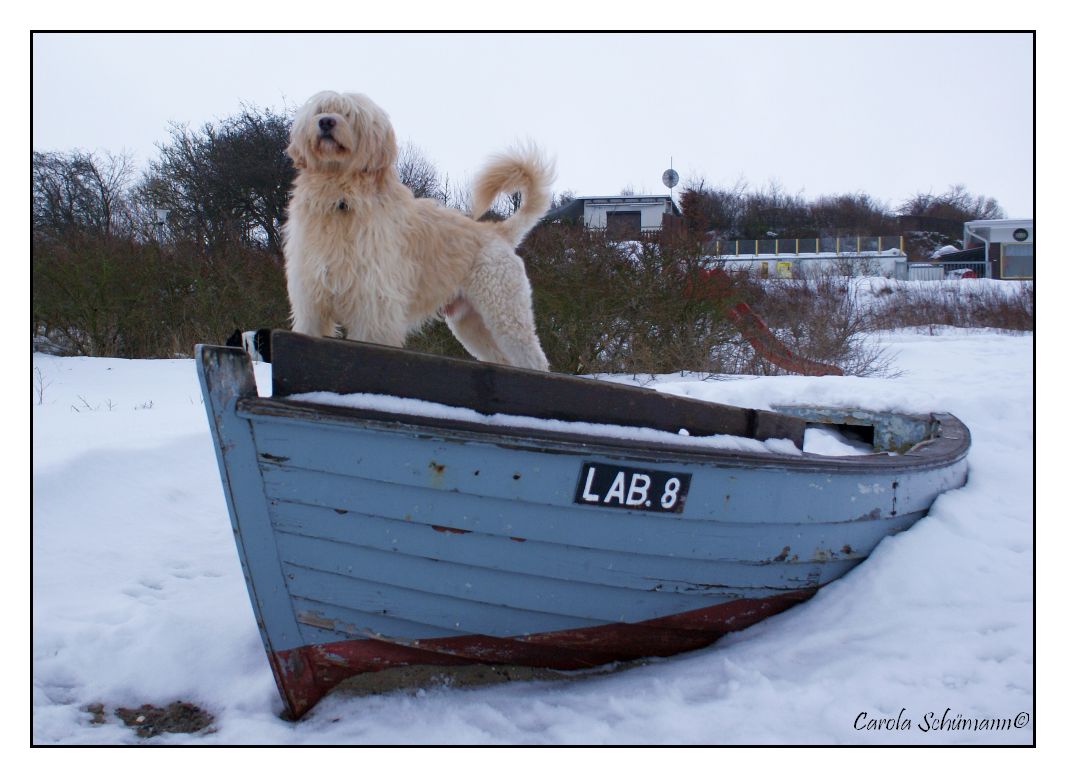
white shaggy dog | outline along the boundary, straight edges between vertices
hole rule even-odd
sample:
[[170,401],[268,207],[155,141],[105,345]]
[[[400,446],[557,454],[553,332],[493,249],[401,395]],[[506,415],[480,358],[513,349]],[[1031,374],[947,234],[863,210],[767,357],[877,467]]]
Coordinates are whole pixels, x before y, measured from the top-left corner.
[[[285,264],[294,331],[315,336],[334,335],[338,324],[345,328],[347,338],[401,347],[407,335],[440,311],[461,344],[477,359],[546,371],[549,367],[535,332],[530,288],[523,263],[514,250],[548,208],[553,169],[532,147],[493,157],[474,182],[472,218],[429,199],[416,198],[399,180],[394,168],[398,148],[388,115],[364,95],[324,91],[312,97],[296,115],[287,152],[298,170],[284,231]],[[521,208],[503,222],[476,222],[499,193],[521,192]]]

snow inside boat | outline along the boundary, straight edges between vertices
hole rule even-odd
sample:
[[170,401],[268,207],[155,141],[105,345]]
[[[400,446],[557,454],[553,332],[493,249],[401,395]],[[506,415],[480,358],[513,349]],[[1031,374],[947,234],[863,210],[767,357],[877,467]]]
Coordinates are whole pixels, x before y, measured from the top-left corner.
[[[965,484],[970,432],[951,414],[912,415],[809,408],[750,410],[661,394],[649,389],[276,331],[272,337],[272,397],[259,397],[249,356],[238,348],[198,345],[197,364],[238,551],[262,638],[288,717],[299,718],[336,684],[351,676],[406,665],[503,664],[569,670],[696,649],[802,601],[864,560],[884,537],[905,530],[926,515],[937,495]],[[814,423],[861,437],[875,454],[827,457],[802,451],[804,433]],[[350,394],[422,401],[465,411],[423,414],[419,406],[345,402]]]

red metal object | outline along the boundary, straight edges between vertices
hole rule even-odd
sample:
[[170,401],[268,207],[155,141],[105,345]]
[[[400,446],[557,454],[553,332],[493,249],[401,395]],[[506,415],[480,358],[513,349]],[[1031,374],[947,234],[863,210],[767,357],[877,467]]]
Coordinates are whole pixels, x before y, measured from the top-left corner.
[[[790,372],[808,376],[843,375],[843,370],[835,365],[817,362],[796,354],[777,338],[762,319],[744,302],[736,302],[726,307],[726,314],[757,353],[772,364]],[[727,298],[735,288],[725,272],[718,268],[700,270],[698,282],[689,281],[684,292],[686,296],[712,300]]]
[[268,655],[289,718],[298,719],[341,681],[356,675],[409,665],[458,666],[476,664],[514,665],[561,670],[578,670],[649,656],[667,656],[707,646],[728,632],[740,630],[809,598],[816,590],[812,588],[761,599],[745,599],[633,624],[619,623],[586,628],[503,638],[479,635],[407,641],[391,640],[384,636],[304,646]]
[[843,371],[837,366],[814,361],[796,354],[785,346],[772,332],[762,319],[745,302],[740,302],[727,309],[726,313],[758,354],[777,366],[794,373],[808,376],[843,375]]

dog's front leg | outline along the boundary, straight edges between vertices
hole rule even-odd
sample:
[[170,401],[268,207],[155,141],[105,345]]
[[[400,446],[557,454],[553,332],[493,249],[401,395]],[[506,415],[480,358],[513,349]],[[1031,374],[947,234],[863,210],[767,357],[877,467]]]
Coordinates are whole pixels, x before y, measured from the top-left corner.
[[399,348],[403,348],[406,338],[405,334],[377,331],[368,333],[363,331],[353,330],[346,327],[344,331],[345,339]]
[[290,297],[292,301],[292,328],[294,332],[317,337],[331,336],[335,334],[335,325],[314,306],[309,304],[303,296],[295,295],[290,291]]
[[398,306],[384,304],[379,300],[375,306],[368,306],[357,311],[348,321],[343,321],[346,339],[403,348],[409,328],[402,309]]

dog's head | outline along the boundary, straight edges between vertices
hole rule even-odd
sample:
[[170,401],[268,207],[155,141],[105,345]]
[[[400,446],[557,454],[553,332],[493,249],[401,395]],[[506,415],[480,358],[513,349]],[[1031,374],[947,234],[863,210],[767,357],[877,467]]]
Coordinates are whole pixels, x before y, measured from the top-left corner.
[[324,91],[313,96],[297,113],[290,134],[290,143],[286,151],[293,161],[294,167],[317,171],[354,172],[372,172],[391,167],[395,162],[397,154],[396,138],[387,114],[363,94]]

